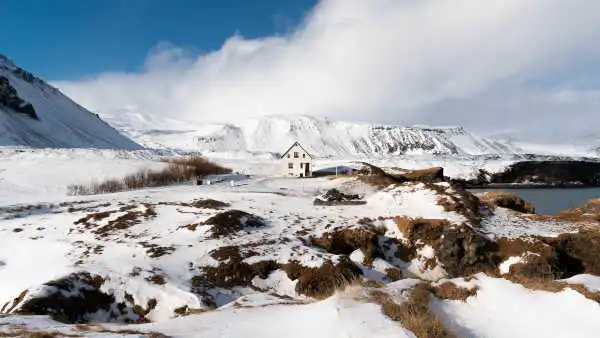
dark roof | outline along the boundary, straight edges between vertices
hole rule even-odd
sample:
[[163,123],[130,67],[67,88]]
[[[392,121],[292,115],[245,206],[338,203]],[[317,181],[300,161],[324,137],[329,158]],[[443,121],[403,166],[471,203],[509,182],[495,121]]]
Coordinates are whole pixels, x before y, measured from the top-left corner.
[[303,147],[302,146],[298,141],[296,141],[282,154],[280,158],[286,157],[285,156],[294,146],[298,145],[309,157],[309,158],[314,159],[314,157]]

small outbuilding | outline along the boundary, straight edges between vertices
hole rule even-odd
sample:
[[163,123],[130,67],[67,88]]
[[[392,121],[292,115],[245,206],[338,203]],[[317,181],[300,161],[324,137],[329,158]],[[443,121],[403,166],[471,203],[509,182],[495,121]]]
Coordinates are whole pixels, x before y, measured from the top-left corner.
[[299,142],[295,142],[281,157],[282,165],[282,171],[285,176],[292,177],[312,177],[312,162],[313,158],[308,151],[307,151],[301,146]]

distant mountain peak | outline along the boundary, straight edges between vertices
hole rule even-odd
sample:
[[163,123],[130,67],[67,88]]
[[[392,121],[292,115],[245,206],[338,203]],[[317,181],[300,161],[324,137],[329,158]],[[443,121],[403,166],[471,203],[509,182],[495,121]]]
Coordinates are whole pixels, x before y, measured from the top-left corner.
[[151,121],[152,117],[136,118],[124,116],[116,116],[108,120],[133,139],[148,147],[184,150],[199,150],[205,152],[252,152],[281,153],[297,140],[309,151],[319,157],[344,157],[348,158],[382,156],[396,156],[410,154],[471,155],[493,154],[493,155],[518,153],[519,149],[509,144],[477,136],[469,132],[460,126],[442,127],[407,126],[346,122],[305,115],[271,115],[244,119],[234,124],[224,124],[178,123],[174,120],[163,119],[162,130],[156,130],[156,124],[149,125],[135,121]]

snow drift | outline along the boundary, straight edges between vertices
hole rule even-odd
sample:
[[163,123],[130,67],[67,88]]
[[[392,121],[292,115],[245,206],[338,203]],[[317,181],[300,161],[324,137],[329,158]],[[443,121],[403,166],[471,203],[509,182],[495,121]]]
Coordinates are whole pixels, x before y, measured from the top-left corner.
[[122,135],[102,120],[64,95],[58,90],[26,71],[18,67],[11,61],[4,56],[0,54],[0,146],[20,146],[74,148],[102,148],[141,149],[139,145]]

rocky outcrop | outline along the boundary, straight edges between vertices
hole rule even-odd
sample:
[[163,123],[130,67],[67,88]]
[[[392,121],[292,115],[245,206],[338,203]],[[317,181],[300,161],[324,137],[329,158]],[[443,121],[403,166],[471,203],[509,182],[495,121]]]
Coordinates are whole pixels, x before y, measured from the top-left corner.
[[489,183],[494,184],[536,184],[550,186],[600,186],[600,162],[582,161],[525,161],[512,164],[505,172],[497,173],[492,175]]
[[19,97],[15,88],[11,86],[8,78],[0,75],[0,106],[3,106],[11,110],[25,115],[34,119],[38,119],[36,112],[32,104],[25,101]]

